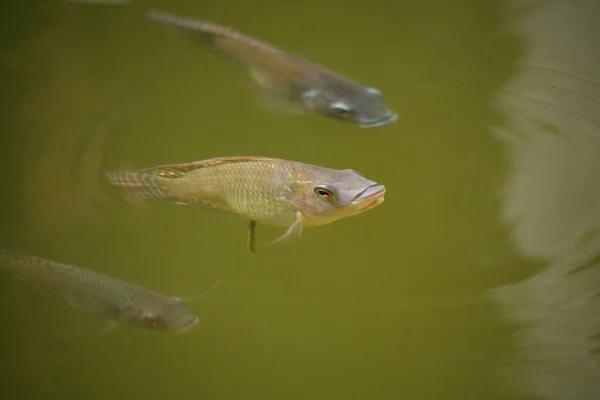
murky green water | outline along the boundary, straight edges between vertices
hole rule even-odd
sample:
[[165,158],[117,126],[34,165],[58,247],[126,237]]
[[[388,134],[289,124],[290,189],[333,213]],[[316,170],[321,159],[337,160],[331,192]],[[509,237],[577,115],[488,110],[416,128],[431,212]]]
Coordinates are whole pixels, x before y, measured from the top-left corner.
[[[1,166],[4,174],[0,246],[89,268],[172,294],[188,295],[205,291],[221,276],[219,289],[192,307],[203,321],[196,333],[180,336],[124,329],[102,335],[94,334],[95,325],[64,302],[3,275],[0,279],[2,326],[0,394],[6,399],[498,399],[600,399],[600,202],[600,23],[600,8],[594,1],[452,2],[264,1],[172,2],[156,0],[149,7],[228,25],[383,90],[387,104],[401,116],[395,125],[365,130],[310,114],[295,117],[272,115],[258,106],[242,71],[145,20],[136,9],[48,2],[17,2],[2,14],[2,107]],[[102,177],[103,170],[190,161],[229,155],[273,156],[336,168],[351,168],[387,186],[386,203],[361,215],[305,231],[300,242],[275,246],[251,255],[246,248],[246,222],[238,217],[167,204],[128,205]],[[259,225],[259,237],[274,237],[281,231]]]

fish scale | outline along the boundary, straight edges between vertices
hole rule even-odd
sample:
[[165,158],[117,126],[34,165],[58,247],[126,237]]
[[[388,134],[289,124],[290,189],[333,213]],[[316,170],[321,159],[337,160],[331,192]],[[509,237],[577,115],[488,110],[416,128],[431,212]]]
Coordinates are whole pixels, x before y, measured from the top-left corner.
[[158,166],[135,171],[107,171],[106,175],[110,182],[121,190],[126,197],[164,200],[181,204],[187,204],[238,215],[250,220],[250,248],[253,249],[254,228],[256,222],[289,228],[283,237],[300,236],[303,227],[321,225],[349,216],[358,214],[383,202],[384,187],[361,176],[353,170],[336,170],[298,162],[264,157],[242,156],[238,157],[224,157],[188,163]]
[[162,294],[145,288],[141,286],[86,269],[0,248],[0,267],[10,272],[16,277],[26,282],[38,284],[57,294],[63,295],[71,304],[83,310],[99,314],[111,322],[145,328],[163,330],[176,330],[192,328],[198,323],[198,319],[180,299]]
[[150,20],[160,23],[192,40],[222,57],[248,68],[252,79],[257,85],[260,104],[265,108],[292,114],[300,114],[304,110],[310,110],[335,119],[355,123],[362,127],[372,127],[386,125],[396,121],[397,115],[385,106],[382,101],[382,94],[378,89],[361,85],[305,58],[288,53],[262,41],[240,33],[231,28],[223,27],[211,22],[186,18],[155,10],[149,10],[146,15]]
[[[283,197],[285,189],[281,186],[281,182],[289,181],[291,170],[281,163],[268,159],[247,161],[243,160],[224,163],[212,160],[195,168],[168,166],[161,166],[142,170],[138,172],[131,171],[113,172],[107,173],[112,183],[117,185],[132,199],[162,199],[185,204],[191,204],[246,216],[251,219],[267,220],[288,210],[291,218],[293,218],[293,211]],[[164,171],[175,171],[182,172],[174,177],[165,177]]]

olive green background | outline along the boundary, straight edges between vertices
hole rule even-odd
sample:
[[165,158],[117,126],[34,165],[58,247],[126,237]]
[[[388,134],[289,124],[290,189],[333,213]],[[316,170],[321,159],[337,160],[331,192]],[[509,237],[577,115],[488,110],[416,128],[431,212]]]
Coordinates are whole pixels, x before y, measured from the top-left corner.
[[[12,399],[457,399],[537,399],[535,391],[514,387],[504,368],[523,362],[518,333],[525,323],[508,318],[499,303],[490,299],[489,289],[520,281],[542,271],[548,261],[523,253],[512,236],[513,225],[503,220],[503,192],[514,166],[507,145],[492,130],[507,125],[507,113],[492,105],[497,92],[514,79],[528,44],[522,34],[509,29],[512,13],[501,1],[320,1],[223,0],[211,2],[158,0],[133,7],[18,1],[2,13],[2,128],[0,165],[2,172],[0,246],[96,270],[170,294],[184,296],[203,292],[221,276],[221,286],[208,297],[189,306],[202,318],[198,331],[188,335],[170,335],[125,328],[102,335],[93,319],[70,308],[65,302],[4,275],[0,279],[0,308],[3,318],[0,366],[0,392]],[[271,156],[341,169],[351,168],[387,187],[386,201],[371,211],[321,227],[305,229],[301,241],[268,247],[252,255],[246,247],[247,220],[170,203],[127,204],[102,176],[104,170],[183,162],[232,155]],[[312,60],[384,93],[386,104],[400,116],[396,124],[366,130],[309,113],[299,116],[276,115],[260,108],[244,71],[147,21],[141,12],[150,7],[194,18],[203,18],[225,25]],[[281,230],[258,225],[258,239],[274,238]],[[518,12],[531,12],[526,3]]]

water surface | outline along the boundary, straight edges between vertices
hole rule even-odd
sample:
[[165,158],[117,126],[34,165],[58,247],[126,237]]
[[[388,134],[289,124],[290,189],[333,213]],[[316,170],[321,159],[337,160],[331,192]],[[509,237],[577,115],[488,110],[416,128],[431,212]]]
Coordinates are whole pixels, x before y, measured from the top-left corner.
[[[170,294],[187,295],[204,291],[221,275],[220,289],[190,308],[202,318],[199,330],[188,336],[163,335],[124,329],[103,336],[88,333],[89,320],[56,298],[0,276],[0,306],[4,316],[0,392],[16,398],[162,399],[167,398],[256,399],[593,399],[600,392],[599,325],[600,301],[598,163],[600,120],[599,8],[592,0],[507,2],[307,1],[301,4],[268,1],[211,3],[154,1],[150,7],[231,26],[383,91],[387,105],[400,115],[395,125],[365,130],[310,114],[295,117],[274,115],[258,107],[242,71],[149,22],[134,9],[48,2],[17,2],[2,15],[3,129],[0,164],[4,173],[0,246],[100,271]],[[305,232],[300,242],[275,246],[253,254],[246,247],[246,221],[233,216],[167,204],[128,205],[103,179],[103,170],[190,161],[228,155],[272,156],[337,168],[351,168],[386,186],[386,203],[363,214]],[[276,237],[278,229],[259,226],[259,238]]]

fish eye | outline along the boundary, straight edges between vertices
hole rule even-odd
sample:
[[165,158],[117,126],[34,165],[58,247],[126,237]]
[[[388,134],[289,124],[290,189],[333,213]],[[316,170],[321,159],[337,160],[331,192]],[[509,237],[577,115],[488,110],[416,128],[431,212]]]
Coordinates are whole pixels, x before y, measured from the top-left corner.
[[337,115],[341,117],[346,117],[354,113],[351,107],[347,104],[343,102],[339,102],[335,102],[330,105],[330,110]]
[[314,192],[321,197],[325,199],[328,199],[332,197],[333,196],[333,192],[327,188],[321,185],[314,187]]
[[377,97],[382,98],[383,96],[382,92],[376,88],[370,87],[366,89],[369,93]]

